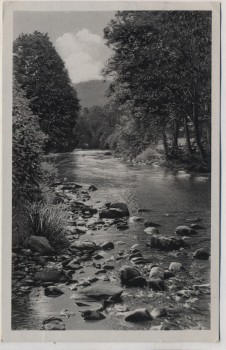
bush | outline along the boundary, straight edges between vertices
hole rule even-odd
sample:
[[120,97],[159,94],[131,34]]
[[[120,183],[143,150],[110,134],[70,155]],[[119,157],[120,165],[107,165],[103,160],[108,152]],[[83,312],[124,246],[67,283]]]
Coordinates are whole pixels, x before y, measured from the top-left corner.
[[28,105],[28,101],[24,96],[24,94],[19,85],[14,80],[13,99],[13,201],[16,202],[22,198],[32,200],[39,195],[40,191],[39,185],[42,177],[41,162],[43,155],[42,147],[47,137],[41,132],[39,125],[38,118],[33,115]]
[[136,161],[139,162],[147,162],[149,163],[157,161],[161,159],[162,159],[162,155],[157,152],[156,149],[154,149],[150,147],[149,147],[143,151],[136,157]]
[[42,202],[37,202],[27,205],[25,210],[26,214],[26,222],[28,223],[29,231],[29,235],[41,236],[47,238],[52,246],[56,248],[60,248],[68,243],[65,237],[65,227],[67,224],[67,213],[63,210],[63,206],[59,205],[54,206],[48,203]]

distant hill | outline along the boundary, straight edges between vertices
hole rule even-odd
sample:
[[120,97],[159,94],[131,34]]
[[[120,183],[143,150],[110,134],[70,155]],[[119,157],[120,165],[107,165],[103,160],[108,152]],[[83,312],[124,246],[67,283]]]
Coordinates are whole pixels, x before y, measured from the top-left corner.
[[92,81],[77,83],[79,84],[74,84],[74,86],[77,92],[80,103],[83,109],[84,107],[88,108],[95,105],[104,106],[107,102],[107,98],[105,97],[105,93],[108,88],[110,83],[109,81],[105,82],[101,80],[90,80]]

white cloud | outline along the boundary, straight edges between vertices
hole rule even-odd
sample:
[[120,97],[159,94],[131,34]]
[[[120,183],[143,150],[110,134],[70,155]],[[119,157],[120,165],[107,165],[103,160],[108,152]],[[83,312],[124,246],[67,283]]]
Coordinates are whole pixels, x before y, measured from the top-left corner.
[[71,33],[65,33],[61,36],[56,39],[55,45],[57,50],[61,57],[64,61],[70,77],[73,83],[77,83],[91,80],[96,79],[101,79],[100,71],[103,67],[105,61],[109,56],[109,49],[104,45],[104,41],[99,35],[91,33],[88,29],[82,29],[75,34]]

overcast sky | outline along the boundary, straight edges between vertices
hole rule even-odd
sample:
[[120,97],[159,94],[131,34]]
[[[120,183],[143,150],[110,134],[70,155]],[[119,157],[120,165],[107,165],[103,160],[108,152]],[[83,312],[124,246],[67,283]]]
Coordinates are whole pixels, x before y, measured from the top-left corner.
[[101,79],[100,71],[103,67],[104,63],[111,54],[111,52],[104,43],[103,34],[103,29],[114,16],[114,12],[27,12],[14,12],[14,39],[18,37],[20,33],[32,33],[36,30],[44,33],[48,33],[50,38],[56,49],[65,63],[71,79],[73,83],[77,83],[97,79]]

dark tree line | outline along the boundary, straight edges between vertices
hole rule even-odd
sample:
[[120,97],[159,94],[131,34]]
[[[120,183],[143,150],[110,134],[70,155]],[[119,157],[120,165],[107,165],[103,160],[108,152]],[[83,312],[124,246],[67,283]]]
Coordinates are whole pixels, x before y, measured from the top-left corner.
[[104,70],[104,76],[113,79],[110,88],[110,94],[125,111],[126,115],[116,129],[115,136],[122,148],[126,149],[135,156],[152,144],[162,142],[165,152],[165,157],[169,159],[180,153],[178,138],[182,136],[186,141],[186,158],[191,159],[195,158],[204,163],[208,162],[210,156],[211,124],[211,13],[199,11],[124,11],[117,13],[104,30],[104,35],[108,45],[113,51],[113,55],[108,61]]

